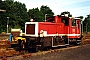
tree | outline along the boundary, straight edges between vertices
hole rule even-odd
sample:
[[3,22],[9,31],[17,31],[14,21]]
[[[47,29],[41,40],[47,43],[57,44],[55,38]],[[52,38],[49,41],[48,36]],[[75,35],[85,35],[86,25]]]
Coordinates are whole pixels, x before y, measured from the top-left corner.
[[34,21],[45,21],[45,14],[47,14],[47,18],[54,15],[54,14],[50,8],[46,6],[41,5],[43,6],[40,7],[40,11],[38,8],[29,9],[28,13],[30,17],[30,19],[34,19]]
[[87,16],[84,21],[83,24],[84,22],[84,31],[89,32],[90,30],[90,14],[88,15]]
[[28,17],[29,18],[25,4],[23,4],[19,2],[15,1],[15,2],[12,0],[4,0],[6,1],[2,1],[0,8],[1,9],[7,10],[5,11],[7,12],[0,14],[1,15],[0,18],[0,25],[1,23],[0,28],[1,29],[0,32],[6,31],[7,19],[8,21],[7,17],[11,17],[9,19],[9,30],[10,32],[11,28],[20,28],[24,31],[25,30],[24,25],[25,27],[25,22],[28,21]]
[[67,11],[61,12],[60,16],[61,15],[69,14],[67,15],[70,17],[72,17],[72,13],[71,15],[70,12]]
[[1,7],[2,0],[0,0],[0,5]]
[[32,8],[34,9],[29,9],[29,12],[28,13],[30,17],[30,19],[34,19],[34,21],[43,21],[43,15],[41,11],[40,12],[38,8]]
[[[53,13],[52,10],[46,5],[47,6],[42,5],[40,8],[40,10],[43,14],[45,16],[46,13],[47,15],[46,19],[47,18],[50,17],[54,15],[54,11]],[[43,16],[44,21],[45,19]]]

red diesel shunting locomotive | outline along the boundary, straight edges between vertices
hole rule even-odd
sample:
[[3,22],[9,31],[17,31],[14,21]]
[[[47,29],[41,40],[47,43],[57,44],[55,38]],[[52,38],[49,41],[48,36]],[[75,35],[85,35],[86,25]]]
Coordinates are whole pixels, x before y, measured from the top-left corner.
[[26,22],[25,25],[25,33],[27,37],[26,38],[26,48],[37,48],[35,49],[39,48],[43,48],[42,49],[46,47],[53,47],[64,46],[72,44],[70,43],[76,44],[80,44],[81,40],[81,31],[80,18],[71,18],[66,16],[62,16],[56,15],[58,16],[54,16],[47,19],[46,22]]

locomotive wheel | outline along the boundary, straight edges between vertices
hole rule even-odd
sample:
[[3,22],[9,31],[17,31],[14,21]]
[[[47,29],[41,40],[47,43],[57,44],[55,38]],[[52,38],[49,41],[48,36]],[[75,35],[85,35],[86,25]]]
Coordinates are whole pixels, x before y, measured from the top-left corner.
[[42,45],[35,48],[37,49],[35,50],[39,51],[40,49],[40,51],[44,50],[43,42],[39,44]]
[[73,42],[69,42],[70,44],[70,46],[75,46],[79,45],[77,42],[77,41]]
[[18,48],[20,52],[22,48],[21,43],[22,42],[21,39],[18,39]]

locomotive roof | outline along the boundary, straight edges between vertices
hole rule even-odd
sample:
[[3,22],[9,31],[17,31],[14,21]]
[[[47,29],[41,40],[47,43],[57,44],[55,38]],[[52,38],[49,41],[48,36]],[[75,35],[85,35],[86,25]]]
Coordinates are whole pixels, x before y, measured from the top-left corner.
[[51,21],[49,20],[54,21],[52,20],[56,18],[55,17],[61,18],[65,18],[70,19],[68,16],[56,15],[54,16],[53,16],[46,18],[46,21]]
[[70,17],[68,18],[75,19],[81,20],[81,18],[74,17]]
[[49,17],[46,19],[51,19],[57,16],[60,17],[64,17],[68,18],[70,17],[60,15],[57,15]]

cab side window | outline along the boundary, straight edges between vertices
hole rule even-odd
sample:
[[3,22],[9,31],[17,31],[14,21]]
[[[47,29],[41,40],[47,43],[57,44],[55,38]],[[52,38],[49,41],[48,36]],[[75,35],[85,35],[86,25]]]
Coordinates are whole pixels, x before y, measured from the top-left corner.
[[61,22],[65,24],[65,26],[68,26],[69,24],[69,19],[67,18],[63,18],[62,17]]
[[72,26],[76,26],[76,20],[74,19],[72,19]]

